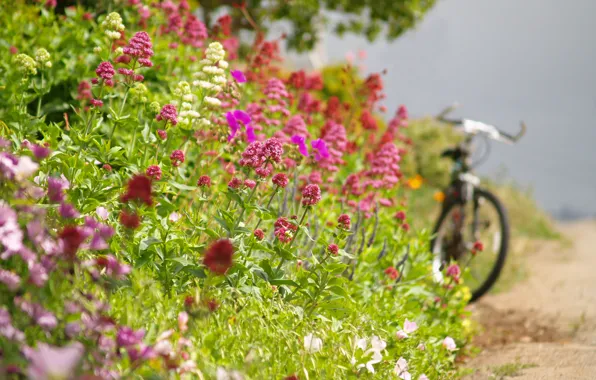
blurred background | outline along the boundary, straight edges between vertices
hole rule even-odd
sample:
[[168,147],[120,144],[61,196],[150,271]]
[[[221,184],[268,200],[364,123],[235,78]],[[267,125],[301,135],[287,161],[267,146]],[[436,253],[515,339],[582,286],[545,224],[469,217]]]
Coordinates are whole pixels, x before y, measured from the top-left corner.
[[[558,219],[576,219],[596,216],[596,150],[593,145],[596,141],[596,46],[593,42],[596,26],[592,21],[596,10],[596,0],[576,0],[569,2],[554,0],[510,0],[490,1],[464,0],[438,0],[419,23],[396,40],[388,42],[382,37],[371,43],[364,37],[351,34],[340,37],[328,31],[322,33],[322,40],[310,57],[290,53],[298,68],[346,61],[346,52],[354,58],[354,65],[362,65],[365,74],[387,70],[384,80],[387,97],[385,103],[391,112],[399,104],[406,104],[412,117],[421,117],[440,110],[455,101],[462,105],[454,115],[491,123],[506,131],[518,132],[520,119],[526,121],[529,133],[515,146],[493,143],[490,157],[477,171],[501,181],[506,178],[531,191],[540,206]],[[336,21],[346,16],[331,15]]]

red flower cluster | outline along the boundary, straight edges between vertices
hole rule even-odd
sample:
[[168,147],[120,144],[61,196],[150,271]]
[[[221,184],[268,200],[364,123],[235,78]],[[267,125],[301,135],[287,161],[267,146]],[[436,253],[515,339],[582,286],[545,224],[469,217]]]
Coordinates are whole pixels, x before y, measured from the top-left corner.
[[211,185],[211,179],[210,177],[206,175],[202,175],[199,179],[197,183],[197,186],[204,187],[210,187]]
[[259,240],[259,241],[264,239],[264,234],[263,230],[259,229],[257,229],[254,231],[254,235],[257,240]]
[[184,153],[180,150],[175,150],[171,153],[170,157],[170,161],[171,159],[172,166],[177,167],[182,163],[185,161],[185,157]]
[[297,230],[298,226],[295,224],[289,221],[284,217],[280,217],[274,224],[274,233],[278,240],[284,243],[289,243],[293,238],[294,234]]
[[226,239],[221,239],[211,244],[204,255],[203,263],[208,269],[214,273],[222,275],[232,266],[232,259],[234,251],[234,248],[230,240]]
[[140,225],[140,219],[138,215],[134,213],[128,213],[127,211],[123,210],[122,210],[119,217],[120,223],[125,227],[132,230],[137,229]]
[[145,204],[149,206],[153,204],[152,197],[151,179],[144,175],[136,175],[130,179],[127,185],[127,190],[125,194],[121,197],[122,202],[137,201]]
[[345,230],[349,230],[351,225],[351,221],[350,216],[346,214],[343,214],[339,216],[338,221],[338,227],[343,229]]
[[79,248],[84,241],[88,235],[84,233],[82,229],[76,226],[65,226],[58,236],[60,241],[63,254],[67,256],[68,259],[72,260],[74,259]]
[[335,256],[338,254],[339,248],[336,244],[332,244],[328,245],[327,249],[329,253]]
[[395,280],[398,278],[399,274],[398,270],[395,267],[391,266],[387,268],[386,268],[384,272],[390,279]]
[[177,122],[177,111],[175,106],[170,104],[165,104],[162,108],[160,112],[156,117],[157,122],[158,121],[165,120],[166,122],[170,121],[172,125],[176,126]]
[[159,166],[157,165],[151,165],[146,169],[146,173],[145,174],[149,177],[155,180],[160,180],[162,175],[162,172]]
[[[96,72],[97,76],[103,80],[106,85],[112,87],[114,83],[112,79],[115,74],[115,70],[110,62],[101,62],[98,66],[96,70]],[[93,82],[97,82],[96,78]]]

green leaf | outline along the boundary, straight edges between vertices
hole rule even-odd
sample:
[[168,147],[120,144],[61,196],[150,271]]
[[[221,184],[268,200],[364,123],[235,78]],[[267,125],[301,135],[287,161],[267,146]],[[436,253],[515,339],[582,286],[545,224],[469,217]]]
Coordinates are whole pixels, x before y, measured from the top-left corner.
[[196,264],[183,257],[177,257],[175,258],[169,258],[170,261],[173,261],[178,263],[186,267],[187,266],[191,266]]
[[299,285],[299,284],[292,280],[284,279],[272,279],[268,281],[273,285],[278,285],[276,286],[283,285],[288,285],[296,287],[300,286]]
[[191,186],[183,184],[178,183],[170,180],[168,183],[169,184],[174,187],[180,190],[192,191],[198,189],[196,186]]
[[328,290],[328,291],[340,296],[347,298],[349,298],[349,295],[346,290],[342,287],[335,285],[334,286],[330,286],[325,289]]

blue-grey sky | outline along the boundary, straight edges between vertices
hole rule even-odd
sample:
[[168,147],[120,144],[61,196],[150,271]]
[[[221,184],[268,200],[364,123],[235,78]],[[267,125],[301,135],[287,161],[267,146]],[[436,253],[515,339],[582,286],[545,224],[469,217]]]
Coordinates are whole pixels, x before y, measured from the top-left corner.
[[323,47],[330,62],[343,59],[348,51],[366,50],[368,56],[365,62],[368,71],[388,70],[385,80],[388,106],[391,112],[401,103],[406,104],[414,117],[433,114],[455,100],[463,105],[458,115],[491,123],[515,133],[522,118],[528,125],[528,133],[518,145],[510,146],[494,143],[491,159],[479,169],[481,173],[492,174],[505,167],[510,178],[525,186],[531,186],[540,205],[551,211],[568,208],[587,214],[596,214],[596,103],[596,0],[498,0],[440,0],[417,28],[394,42],[378,41],[371,44],[361,37],[349,36],[342,38],[327,35]]

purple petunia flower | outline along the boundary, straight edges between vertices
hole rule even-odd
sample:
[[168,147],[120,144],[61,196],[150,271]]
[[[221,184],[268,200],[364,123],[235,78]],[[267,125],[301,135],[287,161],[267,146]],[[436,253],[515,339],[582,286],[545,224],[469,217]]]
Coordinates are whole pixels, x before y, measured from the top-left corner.
[[[226,118],[230,127],[230,134],[228,137],[228,141],[231,141],[239,130],[240,126],[239,122],[245,126],[247,130],[247,137],[251,143],[254,139],[251,142],[251,137],[249,135],[249,123],[251,122],[251,118],[249,114],[241,110],[234,110],[236,111],[226,113]],[[253,136],[254,137],[254,129],[250,127]]]
[[308,150],[307,146],[305,142],[305,137],[304,137],[300,135],[295,135],[291,137],[291,142],[297,145],[298,145],[299,151],[303,156],[307,157],[308,155]]
[[59,208],[59,211],[62,218],[76,218],[80,216],[79,212],[74,208],[74,206],[68,203],[64,202],[62,202]]
[[315,157],[317,161],[321,160],[323,158],[328,158],[330,155],[325,142],[323,139],[312,140],[311,145],[313,149],[317,150]]
[[254,129],[251,124],[247,124],[246,127],[246,133],[248,142],[251,143],[255,141],[256,141],[256,137]]
[[243,72],[239,70],[232,70],[230,73],[235,80],[239,83],[245,83],[247,80]]

